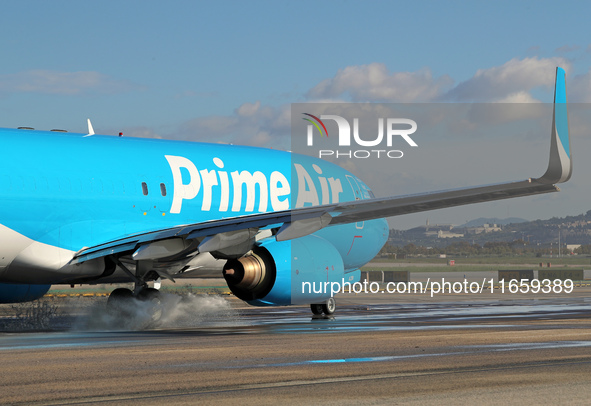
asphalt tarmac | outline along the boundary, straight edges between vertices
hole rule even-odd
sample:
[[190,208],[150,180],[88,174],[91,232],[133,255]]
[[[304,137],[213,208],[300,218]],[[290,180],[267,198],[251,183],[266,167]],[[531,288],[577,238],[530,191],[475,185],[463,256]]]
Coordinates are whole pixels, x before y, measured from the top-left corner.
[[[591,288],[577,288],[572,294],[447,294],[432,298],[428,295],[340,294],[337,298],[338,308],[334,318],[313,318],[307,307],[251,308],[232,297],[190,296],[182,299],[171,298],[162,325],[149,327],[128,323],[121,325],[104,314],[104,298],[55,298],[50,306],[57,306],[59,315],[47,331],[17,330],[0,334],[2,404],[235,404],[248,405],[291,404],[588,404],[591,394]],[[4,307],[3,319],[14,317]]]

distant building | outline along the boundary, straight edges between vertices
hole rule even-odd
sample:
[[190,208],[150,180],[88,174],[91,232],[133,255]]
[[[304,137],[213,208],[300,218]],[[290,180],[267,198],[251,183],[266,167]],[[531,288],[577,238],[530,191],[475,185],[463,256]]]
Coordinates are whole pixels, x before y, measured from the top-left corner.
[[430,225],[428,219],[424,228],[424,234],[426,237],[447,238],[464,237],[465,234],[452,232],[454,226],[450,224],[442,224]]
[[437,238],[449,238],[464,237],[464,234],[460,233],[456,233],[449,231],[447,231],[439,230],[437,234]]
[[489,225],[491,224],[483,224],[483,226],[479,227],[472,227],[466,228],[466,233],[469,234],[477,234],[495,232],[502,231],[502,229],[499,225],[495,224]]

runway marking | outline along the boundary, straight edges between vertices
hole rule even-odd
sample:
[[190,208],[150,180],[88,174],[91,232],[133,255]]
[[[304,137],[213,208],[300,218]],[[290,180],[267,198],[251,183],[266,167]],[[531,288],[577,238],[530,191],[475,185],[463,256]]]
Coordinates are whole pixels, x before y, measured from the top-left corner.
[[[393,361],[407,359],[429,357],[436,357],[458,355],[468,355],[478,353],[483,349],[493,352],[525,350],[533,350],[563,348],[586,347],[591,347],[591,341],[551,341],[553,342],[521,343],[463,346],[457,348],[472,349],[474,350],[443,353],[416,354],[408,355],[353,358],[310,360],[290,363],[265,364],[254,366],[248,366],[248,368],[257,367],[264,367],[291,366],[317,364],[346,363],[375,362]],[[227,367],[230,369],[241,368],[239,367]]]
[[518,365],[511,364],[494,367],[469,367],[446,370],[381,374],[328,378],[318,378],[310,380],[299,380],[252,384],[246,384],[212,390],[198,390],[187,392],[181,392],[171,391],[167,393],[118,395],[87,398],[89,399],[66,399],[53,401],[33,402],[26,402],[30,405],[40,404],[47,405],[66,405],[100,403],[120,402],[134,400],[161,399],[233,392],[295,387],[300,386],[333,384],[335,383],[358,382],[371,380],[394,379],[453,374],[460,374],[534,368],[573,365],[591,364],[591,359],[582,361],[578,358],[573,360],[541,361],[528,362]]
[[328,364],[345,363],[382,362],[403,360],[417,358],[438,357],[464,355],[482,354],[483,350],[487,352],[493,352],[516,351],[584,347],[591,347],[591,341],[552,341],[550,342],[516,343],[483,345],[463,346],[455,347],[462,350],[460,351],[443,353],[431,353],[390,356],[366,357],[309,360],[293,362],[258,364],[250,364],[231,366],[217,366],[211,363],[188,363],[169,365],[168,368],[184,368],[197,367],[215,369],[242,369],[265,368]]

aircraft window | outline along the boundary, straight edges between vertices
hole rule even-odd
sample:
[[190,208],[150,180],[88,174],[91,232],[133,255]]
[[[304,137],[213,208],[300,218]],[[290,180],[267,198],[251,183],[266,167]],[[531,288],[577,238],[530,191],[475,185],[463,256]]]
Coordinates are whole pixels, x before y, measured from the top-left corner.
[[167,193],[165,184],[164,183],[160,183],[160,188],[162,196],[166,196]]
[[146,183],[144,182],[142,182],[142,190],[144,195],[148,195],[148,187]]

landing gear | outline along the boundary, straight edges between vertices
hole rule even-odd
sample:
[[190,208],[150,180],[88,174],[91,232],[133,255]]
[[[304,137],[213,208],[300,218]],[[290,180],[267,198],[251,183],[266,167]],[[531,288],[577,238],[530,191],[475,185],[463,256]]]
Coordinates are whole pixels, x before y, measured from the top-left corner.
[[152,262],[147,262],[137,261],[135,273],[130,270],[116,257],[111,257],[111,260],[134,281],[134,287],[133,291],[128,289],[122,288],[115,289],[111,294],[107,302],[107,308],[110,314],[114,316],[117,320],[128,321],[134,324],[140,323],[141,324],[152,325],[160,320],[162,316],[163,309],[161,297],[159,290],[147,286],[147,281],[155,279],[154,274],[150,269]]
[[322,315],[323,313],[323,304],[312,304],[310,305],[312,313],[315,315]]
[[336,303],[335,299],[331,297],[322,305],[323,313],[326,315],[333,315],[336,309]]
[[139,324],[148,327],[159,321],[162,316],[163,310],[160,292],[153,288],[144,287],[139,289],[136,295],[129,289],[123,288],[115,289],[110,295],[107,301],[107,310],[109,314],[119,321],[122,326],[126,326],[130,323],[135,326]]
[[124,288],[119,288],[112,291],[107,301],[107,308],[110,313],[116,315],[123,315],[128,312],[130,303],[133,299],[133,293],[131,290]]
[[328,316],[332,316],[336,309],[336,303],[335,299],[331,297],[331,298],[327,299],[324,303],[315,304],[311,304],[310,307],[312,312],[315,316],[319,316],[323,315]]
[[147,309],[148,313],[151,317],[152,322],[157,322],[161,319],[163,311],[161,296],[159,290],[153,288],[149,288],[145,287],[140,290],[137,296],[137,299],[148,304]]
[[137,295],[137,299],[143,301],[160,301],[160,291],[154,288],[144,287],[139,291]]

